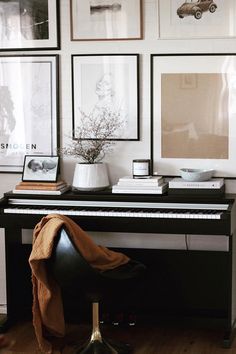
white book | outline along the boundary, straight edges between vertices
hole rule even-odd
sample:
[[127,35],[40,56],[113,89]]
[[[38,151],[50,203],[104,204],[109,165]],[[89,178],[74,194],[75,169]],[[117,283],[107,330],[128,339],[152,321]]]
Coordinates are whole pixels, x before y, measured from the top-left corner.
[[163,177],[161,176],[151,176],[147,178],[134,178],[131,176],[124,176],[126,177],[121,177],[118,182],[118,184],[124,185],[122,184],[139,185],[141,184],[146,185],[159,185],[163,183]]
[[137,191],[131,190],[119,190],[113,191],[112,189],[112,193],[117,194],[145,194],[162,194],[165,192],[161,190],[158,190],[152,191],[150,190],[151,191],[147,191],[145,190],[146,191],[141,190]]
[[44,195],[60,195],[64,193],[70,189],[70,186],[66,186],[60,190],[33,190],[35,189],[29,190],[22,190],[14,189],[13,188],[12,193],[17,194],[27,194]]
[[142,186],[138,185],[120,185],[119,183],[113,186],[116,189],[125,189],[136,190],[138,191],[139,189],[148,190],[153,190],[160,189],[162,188],[162,184],[160,185],[146,185]]
[[147,188],[129,188],[131,187],[124,188],[120,186],[114,185],[112,188],[112,193],[116,193],[135,194],[163,194],[164,190],[165,192],[167,188],[167,183],[164,184],[160,186]]
[[207,181],[197,182],[198,181],[190,182],[192,181],[187,181],[180,177],[176,177],[169,181],[169,188],[174,188],[176,189],[181,188],[192,189],[190,188],[201,189],[217,189],[221,188],[224,184],[224,178],[213,178]]
[[157,187],[164,183],[164,179],[163,178],[156,182],[156,181],[153,183],[144,183],[142,179],[137,182],[135,182],[129,181],[131,182],[121,181],[119,180],[117,184],[120,186],[129,187],[146,187],[150,188]]

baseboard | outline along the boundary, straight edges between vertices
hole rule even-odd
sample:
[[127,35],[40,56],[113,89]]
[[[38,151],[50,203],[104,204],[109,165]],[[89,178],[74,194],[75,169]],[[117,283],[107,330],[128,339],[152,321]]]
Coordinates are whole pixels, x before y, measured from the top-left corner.
[[7,308],[6,304],[0,304],[0,314],[7,314]]

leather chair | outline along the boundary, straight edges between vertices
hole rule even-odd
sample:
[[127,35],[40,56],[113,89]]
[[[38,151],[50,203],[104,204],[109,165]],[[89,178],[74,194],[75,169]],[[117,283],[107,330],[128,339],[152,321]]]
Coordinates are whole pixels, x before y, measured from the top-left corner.
[[118,288],[125,292],[125,285],[139,278],[145,273],[146,267],[142,264],[134,260],[130,260],[127,264],[123,265],[111,270],[100,272],[91,266],[84,258],[74,244],[65,228],[61,229],[56,241],[52,255],[49,261],[50,270],[61,288],[71,288],[73,292],[78,291],[78,293],[84,292],[92,304],[92,317],[93,321],[91,338],[83,346],[78,349],[77,353],[86,354],[107,354],[114,353],[123,354],[130,353],[132,350],[128,344],[120,343],[104,339],[101,334],[99,326],[99,303],[107,291],[116,291]]

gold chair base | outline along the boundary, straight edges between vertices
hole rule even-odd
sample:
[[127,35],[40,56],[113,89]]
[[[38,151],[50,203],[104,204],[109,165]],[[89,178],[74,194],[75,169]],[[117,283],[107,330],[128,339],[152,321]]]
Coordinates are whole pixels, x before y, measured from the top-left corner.
[[123,343],[115,342],[111,340],[106,340],[102,338],[99,326],[99,302],[98,304],[97,302],[92,304],[93,327],[91,337],[89,343],[82,347],[77,351],[77,354],[129,354],[132,352],[131,347],[127,344]]
[[91,341],[84,347],[80,348],[77,352],[77,354],[130,354],[132,351],[129,345],[127,344],[122,343],[118,343],[108,340],[103,339],[101,343],[101,341],[94,340],[96,341]]

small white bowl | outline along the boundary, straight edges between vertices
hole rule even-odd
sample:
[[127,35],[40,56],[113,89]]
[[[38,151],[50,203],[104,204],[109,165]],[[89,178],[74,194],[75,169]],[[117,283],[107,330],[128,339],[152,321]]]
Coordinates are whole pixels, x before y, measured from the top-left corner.
[[195,182],[206,181],[213,177],[214,171],[213,169],[207,170],[201,169],[183,168],[181,169],[180,170],[181,176],[184,180],[189,181],[193,181],[191,182],[197,181]]

